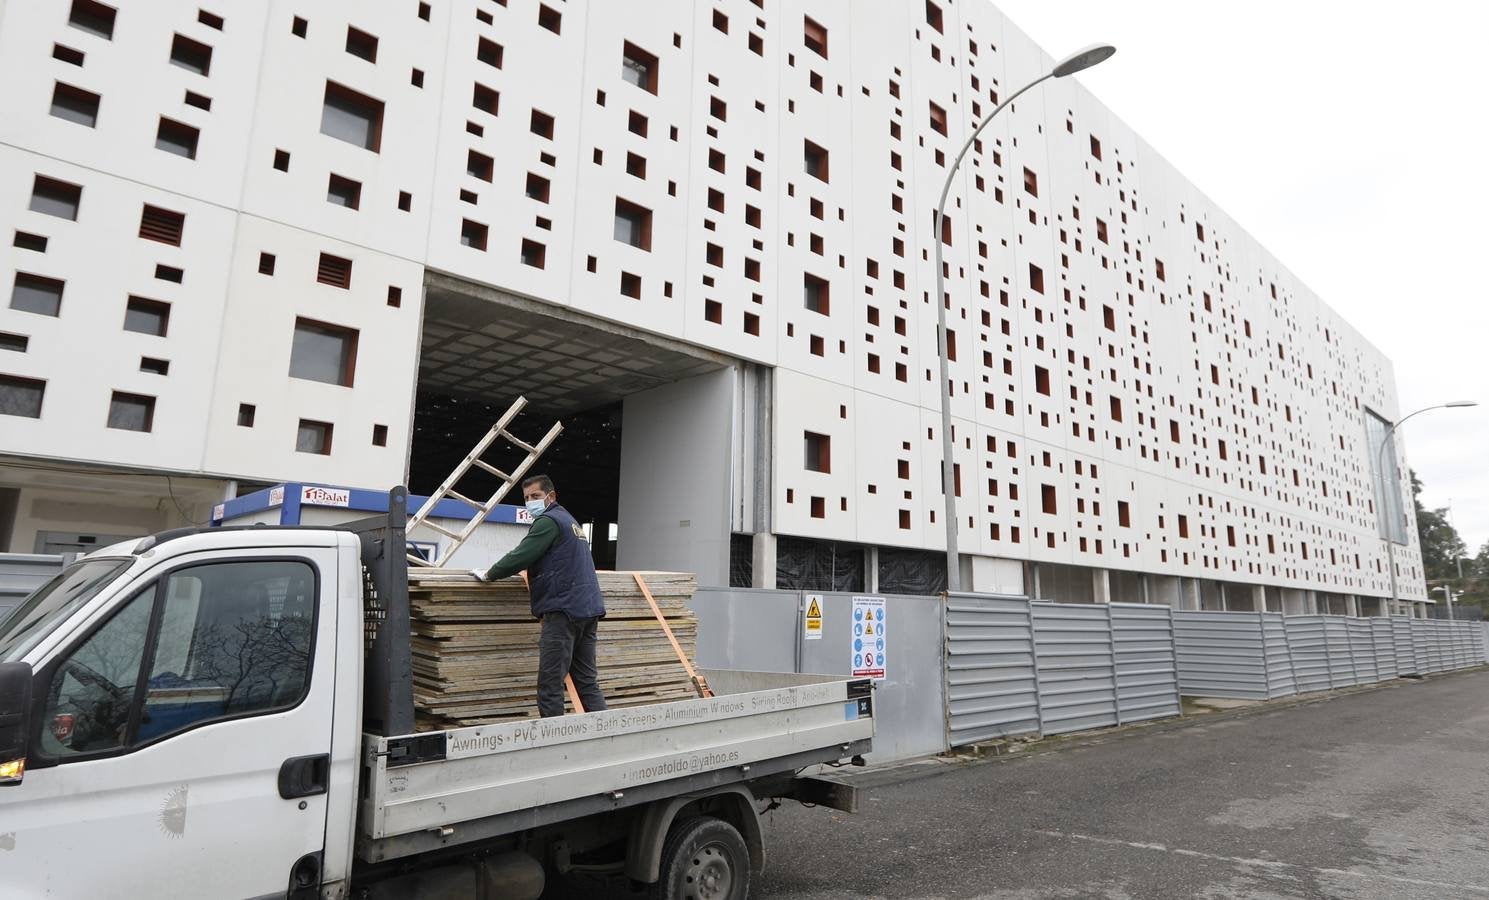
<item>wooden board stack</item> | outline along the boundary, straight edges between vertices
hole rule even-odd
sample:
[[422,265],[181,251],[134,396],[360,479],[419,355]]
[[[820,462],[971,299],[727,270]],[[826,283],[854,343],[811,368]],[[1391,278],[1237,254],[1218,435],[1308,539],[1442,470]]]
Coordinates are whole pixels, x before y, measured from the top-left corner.
[[[521,576],[490,583],[479,582],[465,570],[410,568],[409,587],[412,622],[412,654],[414,697],[420,728],[445,728],[490,723],[537,716],[536,687],[540,623],[531,617],[528,591]],[[631,572],[598,572],[608,616],[599,625],[597,655],[600,685],[611,709],[697,697],[688,675]],[[697,619],[687,606],[697,586],[693,574],[642,572],[642,577],[690,663],[696,654]]]

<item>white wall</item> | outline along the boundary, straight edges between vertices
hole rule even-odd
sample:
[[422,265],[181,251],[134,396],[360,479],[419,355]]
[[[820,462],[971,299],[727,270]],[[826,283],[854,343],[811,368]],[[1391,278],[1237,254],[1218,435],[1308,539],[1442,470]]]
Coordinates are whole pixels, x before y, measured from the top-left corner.
[[623,402],[617,567],[621,570],[654,570],[695,572],[701,585],[728,585],[729,549],[730,426],[733,418],[734,370],[727,369],[630,396]]
[[[412,4],[274,2],[226,10],[223,32],[199,24],[194,3],[122,4],[113,41],[67,26],[67,4],[5,4],[0,19],[0,225],[48,236],[46,254],[0,246],[0,293],[15,270],[67,278],[61,319],[0,309],[0,329],[32,338],[27,353],[0,356],[0,372],[48,381],[43,419],[6,418],[0,452],[269,480],[297,479],[376,487],[400,480],[408,446],[425,266],[777,367],[773,525],[779,533],[930,549],[943,547],[935,303],[945,303],[958,354],[951,370],[963,548],[970,554],[1379,596],[1389,589],[1372,503],[1361,407],[1396,414],[1394,376],[1384,356],[1073,79],[1045,83],[991,125],[952,183],[946,298],[933,298],[932,205],[969,124],[1052,60],[983,0],[942,3],[943,31],[930,27],[921,0],[877,3],[872,16],[831,0],[562,2],[559,33],[539,27],[536,2],[435,4],[427,22]],[[298,314],[359,330],[356,383],[343,388],[287,378],[287,350]],[[327,80],[385,101],[382,145],[376,154],[318,133]],[[141,436],[102,428],[112,389],[158,396],[155,432]],[[85,186],[77,223],[26,209],[37,172]],[[130,292],[174,303],[170,335],[160,339],[120,332],[123,301]],[[96,130],[47,115],[55,79],[105,96]],[[175,249],[136,237],[141,203],[187,212],[186,241]],[[617,196],[653,210],[649,252],[612,239]],[[163,113],[203,128],[196,160],[154,149],[154,124]],[[655,95],[621,80],[621,46],[629,39],[661,60]],[[213,46],[212,72],[203,78],[168,62],[174,32]],[[293,452],[300,417],[334,422],[329,458]],[[313,264],[323,249],[355,261],[350,291],[316,284]],[[805,470],[802,431],[833,435],[832,472]],[[325,202],[330,173],[363,183],[360,210]],[[1425,597],[1416,544],[1398,553],[1405,597]],[[828,313],[807,311],[800,300],[805,273],[830,281]],[[376,64],[343,51],[349,24],[379,37]],[[829,179],[804,174],[806,140],[829,151]],[[826,57],[804,46],[803,16],[828,28]],[[463,220],[489,226],[485,250],[460,245]],[[496,160],[490,182],[465,171],[471,150]],[[495,116],[472,106],[477,83],[500,93]],[[518,262],[523,239],[547,247],[542,269]],[[86,52],[81,69],[50,57],[54,41]],[[138,372],[142,354],[171,360],[167,378]],[[524,195],[529,172],[552,182],[547,202]],[[480,38],[502,45],[500,68],[475,58]],[[157,282],[155,262],[183,267],[183,285]],[[534,109],[555,117],[551,139],[531,133]],[[641,276],[641,298],[620,295],[622,272]],[[235,425],[239,403],[259,408],[252,430]],[[212,97],[210,113],[182,104],[186,90]],[[259,253],[276,254],[276,275],[258,275]],[[931,103],[946,111],[947,135],[931,128]],[[644,178],[625,171],[631,153],[646,159]],[[1056,513],[1043,512],[1041,486],[1055,489]],[[371,445],[373,426],[388,425],[388,447]],[[647,118],[645,137],[627,130],[632,112]],[[289,172],[272,168],[275,150],[290,152]],[[1048,372],[1049,394],[1035,390],[1036,368]],[[295,15],[309,21],[304,39],[290,33]],[[402,287],[402,307],[387,305],[388,287]],[[799,498],[824,497],[820,519]]]

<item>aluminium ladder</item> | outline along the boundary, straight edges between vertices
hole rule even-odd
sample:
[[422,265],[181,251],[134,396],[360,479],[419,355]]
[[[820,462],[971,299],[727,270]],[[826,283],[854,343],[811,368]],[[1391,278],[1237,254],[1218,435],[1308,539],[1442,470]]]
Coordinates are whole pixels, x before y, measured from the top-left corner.
[[[408,521],[405,533],[412,534],[417,527],[422,525],[449,538],[452,542],[431,562],[412,553],[408,554],[409,564],[418,566],[442,568],[469,538],[514,485],[518,484],[532,465],[562,432],[562,424],[556,421],[538,444],[530,444],[507,432],[507,427],[526,405],[525,397],[519,397],[440,486]],[[454,487],[473,467],[478,468],[501,480],[501,484],[488,500],[481,503],[458,492]],[[474,517],[457,533],[428,520],[439,503],[447,498],[459,501],[476,511]],[[510,474],[482,460],[482,456],[499,438],[525,452],[527,456]]]

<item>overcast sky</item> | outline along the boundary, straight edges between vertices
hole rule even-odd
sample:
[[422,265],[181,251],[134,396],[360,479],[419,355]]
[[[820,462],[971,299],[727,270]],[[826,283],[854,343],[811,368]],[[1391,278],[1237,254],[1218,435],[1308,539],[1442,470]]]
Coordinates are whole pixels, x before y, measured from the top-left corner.
[[1118,46],[1117,56],[1080,76],[1084,85],[1393,361],[1403,412],[1453,399],[1479,400],[1483,408],[1427,412],[1401,428],[1410,464],[1425,483],[1423,502],[1429,508],[1447,506],[1472,554],[1489,539],[1489,234],[1489,71],[1485,65],[1489,3],[1424,0],[1414,3],[1253,0],[1243,3],[1143,0],[994,0],[994,4],[1055,58],[1098,40]]

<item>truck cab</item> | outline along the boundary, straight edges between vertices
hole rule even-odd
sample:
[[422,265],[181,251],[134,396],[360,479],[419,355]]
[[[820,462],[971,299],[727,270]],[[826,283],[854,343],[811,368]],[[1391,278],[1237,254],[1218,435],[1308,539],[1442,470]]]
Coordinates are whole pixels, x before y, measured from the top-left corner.
[[5,822],[0,883],[7,895],[221,896],[252,897],[292,894],[295,885],[335,883],[349,874],[353,835],[351,815],[329,816],[328,810],[353,810],[361,727],[362,583],[357,535],[339,531],[263,529],[117,544],[83,558],[24,602],[0,627],[0,782],[0,819]]

